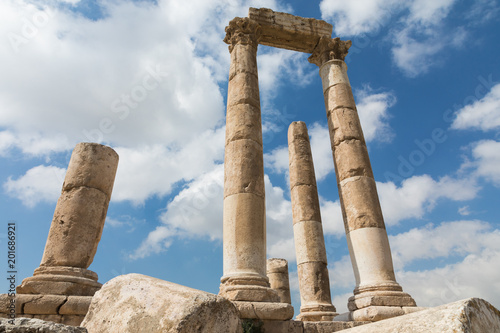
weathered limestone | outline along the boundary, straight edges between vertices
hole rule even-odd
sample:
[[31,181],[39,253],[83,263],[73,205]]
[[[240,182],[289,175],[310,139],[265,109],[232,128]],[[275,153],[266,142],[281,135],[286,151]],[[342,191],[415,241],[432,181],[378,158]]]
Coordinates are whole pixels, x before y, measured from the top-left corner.
[[[372,320],[376,318],[383,319],[404,314],[402,308],[416,306],[415,302],[410,295],[404,293],[395,278],[390,248],[370,162],[364,138],[347,74],[347,66],[343,61],[352,42],[322,37],[309,60],[320,67],[319,71],[322,81],[335,168],[348,245],[356,280],[354,296],[350,298],[348,306],[355,320]],[[381,315],[369,316],[367,312],[377,312]]]
[[110,333],[114,332],[129,333],[146,332],[150,333],[161,332],[182,332],[189,333],[194,332],[207,333],[220,332],[241,333],[242,329],[238,311],[231,302],[222,297],[158,279],[138,274],[127,274],[115,278],[107,282],[94,296],[88,313],[81,325],[91,333]]
[[[37,315],[53,315],[53,321],[65,320],[56,316],[79,316],[79,324],[86,312],[92,296],[101,287],[96,273],[87,269],[93,261],[102,232],[111,195],[119,157],[113,149],[96,143],[79,143],[74,150],[68,168],[60,197],[57,203],[40,267],[34,270],[34,275],[23,280],[22,284],[17,287],[18,297],[24,294],[32,295],[33,300],[23,308],[22,313]],[[81,299],[77,307],[73,308],[69,305],[61,307],[64,302],[53,308],[46,304],[48,297],[67,300],[69,296],[81,296],[88,299]],[[42,299],[45,305],[32,310],[28,310],[39,302],[40,295],[45,295]],[[75,313],[64,313],[67,307],[69,312]]]
[[313,161],[306,124],[302,122],[292,122],[288,131],[289,165],[291,196],[293,215],[293,224],[300,292],[301,298],[301,312],[297,319],[305,321],[331,321],[337,314],[331,300],[329,277],[327,266],[327,260],[320,211]]
[[287,260],[279,258],[272,258],[267,260],[267,274],[270,283],[270,287],[275,290],[278,294],[280,298],[280,303],[286,303],[291,304],[291,300],[289,280],[288,264]]
[[345,330],[344,333],[425,333],[429,332],[452,333],[481,333],[500,332],[500,312],[490,304],[482,299],[474,298],[467,299],[424,310],[399,317],[389,319],[355,328]]
[[256,55],[261,30],[258,24],[247,18],[235,18],[228,24],[224,41],[228,44],[231,55],[227,101],[226,132],[223,220],[224,256],[224,275],[221,279],[220,295],[235,301],[275,302],[279,300],[277,293],[270,287],[266,272],[266,245],[265,200],[261,120]]
[[319,40],[322,36],[326,36],[330,37],[333,29],[332,25],[324,21],[311,18],[304,18],[285,13],[275,12],[270,9],[262,8],[258,9],[250,7],[248,17],[258,23],[262,29],[261,35],[259,43],[264,45],[308,53],[312,53]]
[[34,276],[26,279],[17,288],[18,294],[45,294],[91,296],[100,288],[101,284],[97,282],[97,274],[87,269],[93,261],[102,232],[111,195],[119,157],[113,149],[96,143],[79,143],[74,150],[68,168],[60,197],[57,204],[49,233],[40,267],[35,270]]
[[14,320],[14,324],[9,324],[6,319],[0,319],[0,332],[5,333],[33,333],[37,332],[44,333],[87,333],[86,329],[82,327],[75,327],[42,320],[41,319],[27,318],[17,318]]
[[[74,296],[34,294],[16,294],[16,317],[38,318],[39,319],[52,321],[58,323],[62,323],[66,325],[79,326],[86,314],[90,305],[92,297],[88,296]],[[0,294],[0,309],[7,309],[10,302],[10,297],[6,294]],[[0,313],[0,317],[8,318],[7,313]]]

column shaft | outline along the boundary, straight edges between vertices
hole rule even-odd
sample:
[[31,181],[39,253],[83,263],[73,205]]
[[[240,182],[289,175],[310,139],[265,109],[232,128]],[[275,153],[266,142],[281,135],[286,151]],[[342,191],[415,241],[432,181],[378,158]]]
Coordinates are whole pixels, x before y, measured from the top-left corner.
[[225,43],[230,44],[231,62],[229,77],[227,102],[224,189],[223,218],[223,265],[224,275],[221,279],[220,294],[231,300],[242,301],[279,301],[279,296],[269,286],[269,281],[266,274],[266,233],[264,176],[261,119],[256,55],[260,28],[255,22],[246,18],[235,18],[226,29]]
[[91,143],[79,143],[73,151],[63,185],[61,195],[57,203],[42,259],[40,267],[35,270],[33,277],[25,279],[18,289],[19,293],[76,295],[93,295],[101,286],[97,281],[97,274],[87,269],[93,261],[104,225],[118,163],[118,156],[113,149],[99,144]]
[[[338,40],[323,38],[309,60],[319,66],[326,106],[329,130],[340,199],[349,250],[356,280],[354,295],[349,301],[349,309],[353,311],[365,307],[381,305],[399,307],[394,309],[394,315],[400,314],[401,306],[415,306],[414,300],[407,294],[402,292],[401,286],[396,282],[389,243],[366,145],[347,74],[347,66],[343,60],[351,43]],[[356,320],[370,320],[365,315]]]
[[289,280],[288,264],[287,260],[278,258],[272,258],[267,260],[267,275],[269,279],[270,285],[272,289],[276,290],[280,298],[280,303],[286,303],[291,304],[291,300]]
[[337,313],[331,301],[330,287],[326,253],[320,211],[314,168],[307,128],[304,122],[294,122],[289,126],[288,137],[290,181],[294,234],[301,301],[301,313],[297,318],[304,321],[311,321],[332,320]]

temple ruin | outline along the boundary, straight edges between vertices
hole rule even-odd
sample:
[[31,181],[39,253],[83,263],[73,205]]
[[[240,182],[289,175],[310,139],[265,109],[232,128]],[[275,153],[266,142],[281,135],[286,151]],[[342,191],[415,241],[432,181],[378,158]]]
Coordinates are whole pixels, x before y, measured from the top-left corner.
[[[74,149],[54,215],[40,266],[17,287],[16,312],[18,317],[36,318],[75,326],[82,325],[91,333],[118,332],[122,333],[153,332],[241,332],[306,333],[333,332],[348,329],[352,332],[413,332],[417,326],[433,332],[479,332],[500,331],[500,312],[483,300],[471,299],[426,310],[417,306],[414,300],[396,281],[388,238],[368,153],[344,61],[352,42],[331,37],[333,26],[324,21],[261,9],[250,8],[248,17],[232,19],[226,29],[225,42],[229,45],[230,59],[227,102],[224,175],[223,224],[223,272],[218,296],[139,274],[120,275],[101,286],[96,273],[87,269],[94,259],[103,228],[118,163],[118,155],[109,147],[91,143],[80,143]],[[356,285],[348,304],[349,313],[338,314],[332,302],[324,236],[312,155],[306,124],[297,120],[289,125],[288,136],[290,187],[293,220],[290,224],[294,234],[301,305],[295,320],[291,299],[287,260],[278,258],[266,259],[266,217],[262,129],[257,64],[257,51],[259,44],[311,54],[309,61],[319,67],[342,214]],[[0,298],[0,317],[8,317],[9,297],[4,293]]]

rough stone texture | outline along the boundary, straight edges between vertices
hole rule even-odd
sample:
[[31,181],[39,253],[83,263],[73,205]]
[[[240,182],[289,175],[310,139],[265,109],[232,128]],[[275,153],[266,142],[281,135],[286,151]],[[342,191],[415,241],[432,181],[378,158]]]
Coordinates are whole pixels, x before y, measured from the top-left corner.
[[287,260],[279,258],[272,258],[267,260],[267,275],[269,279],[270,287],[275,290],[278,294],[281,303],[286,303],[291,304],[291,300],[289,280],[288,264]]
[[227,144],[225,150],[224,175],[224,198],[239,193],[251,193],[263,197],[265,196],[264,183],[263,150],[262,146],[252,140],[246,139],[240,139]]
[[[329,61],[336,60],[343,61],[347,55],[348,51],[352,44],[350,40],[346,41],[342,41],[339,37],[331,38],[327,36],[321,37],[308,60],[311,63],[315,64],[320,67],[320,72],[322,66]],[[323,84],[324,89],[325,91],[325,87]],[[323,78],[323,75],[320,76]]]
[[343,331],[346,333],[425,333],[429,332],[452,333],[485,333],[500,332],[500,312],[490,304],[484,300],[476,298],[471,298],[455,302],[409,314],[360,327],[350,329]]
[[73,151],[63,186],[63,190],[56,207],[43,256],[41,266],[66,266],[77,267],[86,269],[92,263],[102,232],[118,163],[118,155],[111,148],[95,143],[78,143]]
[[137,274],[129,274],[114,278],[106,283],[94,296],[88,313],[82,324],[91,333],[129,333],[146,332],[150,333],[161,332],[205,332],[209,333],[218,332],[241,333],[241,324],[237,309],[227,300],[219,296],[143,275]]
[[293,227],[294,234],[297,263],[314,262],[320,262],[327,266],[326,248],[325,250],[323,231],[321,223],[317,221],[300,221],[302,222],[295,223]]
[[33,318],[16,318],[14,321],[14,325],[8,323],[8,319],[0,319],[0,332],[11,333],[9,332],[16,333],[86,333],[88,332],[85,328],[81,327],[76,327],[64,325]]
[[317,221],[321,222],[321,217],[319,207],[319,200],[317,192],[317,187],[314,185],[307,185],[303,184],[294,186],[291,190],[292,212],[294,224],[303,221]]
[[275,12],[269,9],[263,8],[258,9],[254,8],[250,8],[248,17],[256,22],[262,27],[262,31],[259,43],[265,45],[308,53],[312,53],[317,44],[322,36],[330,37],[332,33],[332,25],[324,21],[311,18],[305,18],[285,13]]
[[348,228],[347,233],[363,228],[375,227],[385,229],[385,226],[377,192],[375,180],[373,178],[362,176],[355,176],[345,180],[341,185],[343,201],[343,208],[347,217],[348,223]]
[[286,303],[272,302],[254,302],[236,301],[231,302],[236,306],[240,314],[240,318],[245,319],[273,320],[288,320],[292,318],[294,313],[294,310],[291,304]]
[[356,111],[356,106],[351,88],[348,83],[336,83],[328,88],[325,92],[325,105],[327,105],[327,115],[333,112],[339,108],[348,108]]
[[234,301],[265,302],[279,302],[279,297],[276,291],[270,288],[269,281],[266,274],[266,234],[264,178],[261,117],[256,54],[262,28],[255,21],[248,18],[234,18],[227,27],[224,42],[228,43],[231,56],[227,101],[226,136],[224,171],[223,236],[223,277],[221,278],[220,295]]
[[[408,294],[404,293],[395,278],[390,248],[368,153],[347,73],[347,67],[343,60],[351,44],[350,40],[345,42],[337,38],[333,39],[321,38],[309,60],[320,67],[326,109],[340,201],[352,264],[356,280],[355,295],[349,300],[349,307],[355,320],[377,320],[404,314],[403,306],[415,306],[415,302]],[[398,293],[387,298],[385,294],[379,296],[382,298],[364,297],[364,293],[375,292],[393,291]]]
[[248,104],[240,104],[228,109],[226,116],[226,145],[232,141],[243,139],[252,140],[261,145],[262,145],[262,139],[261,118],[260,109]]
[[83,186],[98,189],[110,197],[112,192],[119,156],[113,149],[103,145],[92,143],[78,143],[74,149],[69,163],[63,186],[63,191],[67,191],[73,188]]
[[[100,288],[101,284],[97,282],[97,274],[87,269],[93,260],[101,237],[118,163],[118,156],[113,149],[96,143],[78,143],[73,151],[63,186],[61,195],[57,203],[43,255],[40,267],[35,270],[34,275],[23,280],[21,285],[17,287],[17,294],[37,294],[91,296]],[[48,307],[38,314],[48,314]]]
[[83,268],[87,268],[93,260],[101,236],[109,200],[107,195],[101,191],[96,189],[82,186],[63,191],[57,203],[42,261],[42,266],[66,266]]
[[332,320],[337,313],[331,301],[326,252],[322,227],[319,202],[314,171],[314,167],[307,128],[304,122],[293,122],[289,125],[288,136],[291,196],[293,215],[293,225],[301,301],[301,313],[297,318],[304,321],[311,321]]
[[[42,319],[74,326],[79,326],[87,312],[93,297],[87,296],[74,296],[52,295],[30,294],[17,294],[15,299],[16,311],[16,316]],[[0,317],[8,317],[9,311],[10,297],[6,294],[0,294]]]
[[331,322],[304,322],[304,333],[328,333],[340,331],[350,328],[367,324],[366,322],[352,322],[354,321],[348,322]]
[[338,145],[343,141],[352,139],[359,140],[365,142],[363,134],[361,128],[359,117],[356,110],[347,108],[339,108],[329,114],[331,115],[328,118],[329,131],[334,133],[334,135],[331,141],[332,148]]
[[339,143],[335,148],[335,155],[340,157],[337,160],[337,169],[335,169],[341,182],[352,177],[361,176],[367,177],[373,179],[373,175],[367,149],[365,143],[359,140],[353,139],[349,140],[345,140]]
[[261,255],[266,251],[265,242],[257,242],[258,239],[265,239],[266,235],[265,214],[265,205],[264,198],[250,193],[239,193],[225,198],[223,207],[224,221],[223,237],[224,243],[223,253],[224,257],[224,272],[227,277],[252,273],[256,275],[266,277],[262,280],[267,280],[266,273],[266,257]]

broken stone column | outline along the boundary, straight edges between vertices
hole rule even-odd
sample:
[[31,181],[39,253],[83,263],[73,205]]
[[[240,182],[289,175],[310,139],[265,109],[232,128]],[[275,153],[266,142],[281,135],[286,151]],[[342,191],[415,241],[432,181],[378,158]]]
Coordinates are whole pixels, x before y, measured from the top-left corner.
[[301,311],[297,319],[304,321],[331,321],[337,314],[331,300],[329,276],[327,266],[327,260],[320,211],[314,168],[307,128],[305,122],[292,122],[288,131],[289,165],[291,196],[293,215],[293,225],[301,301]]
[[[17,294],[34,294],[35,299],[40,299],[40,294],[47,298],[55,299],[62,304],[68,301],[68,296],[84,296],[79,302],[84,303],[88,306],[93,295],[101,287],[96,273],[87,269],[93,261],[102,232],[114,182],[118,161],[118,154],[109,147],[94,143],[78,143],[73,151],[63,185],[61,195],[57,203],[40,266],[34,271],[34,275],[23,280],[22,284],[17,287]],[[46,315],[83,315],[79,311],[67,313],[47,313],[47,309],[40,309],[40,313]],[[29,314],[38,315],[37,309],[33,309]],[[64,309],[59,305],[57,309]],[[88,299],[83,298],[88,295]]]
[[289,282],[289,278],[288,265],[287,260],[279,258],[272,258],[267,260],[267,274],[270,283],[270,287],[275,290],[278,294],[280,298],[280,303],[286,303],[291,304],[291,299]]
[[356,280],[354,296],[349,299],[348,307],[354,320],[365,321],[371,318],[365,314],[384,310],[384,319],[402,314],[400,308],[416,306],[415,302],[409,294],[403,292],[401,286],[396,282],[389,243],[366,145],[362,131],[347,73],[347,68],[344,59],[352,42],[322,37],[308,61],[319,66],[326,106],[329,129],[341,205],[349,250]]

